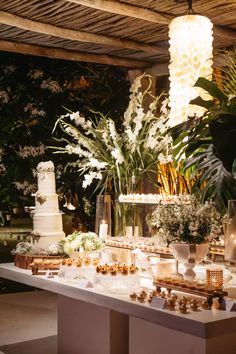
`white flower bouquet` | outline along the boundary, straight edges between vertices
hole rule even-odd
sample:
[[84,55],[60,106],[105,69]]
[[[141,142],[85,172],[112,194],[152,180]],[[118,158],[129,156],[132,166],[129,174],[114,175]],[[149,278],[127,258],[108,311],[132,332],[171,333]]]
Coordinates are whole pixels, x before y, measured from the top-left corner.
[[64,249],[65,253],[69,255],[77,251],[85,252],[89,252],[99,250],[103,248],[106,242],[95,233],[93,232],[78,232],[76,231],[72,233],[72,234],[67,236],[64,242]]
[[60,242],[56,244],[50,244],[46,247],[41,247],[36,244],[31,244],[30,242],[22,241],[18,243],[17,242],[16,248],[12,250],[12,254],[15,255],[19,255],[36,256],[40,255],[41,256],[51,256],[64,255],[64,251],[61,242]]
[[171,243],[185,243],[198,244],[211,241],[218,238],[223,235],[223,220],[221,215],[217,210],[215,206],[212,202],[207,202],[203,204],[197,200],[194,196],[189,196],[187,202],[185,196],[182,197],[184,198],[178,197],[174,203],[163,204],[159,203],[153,213],[149,214],[147,221],[148,225],[157,229],[158,236],[168,245]]
[[[97,120],[93,121],[89,119],[85,119],[79,112],[72,112],[62,116],[58,119],[57,123],[67,135],[68,139],[62,138],[66,146],[54,148],[57,153],[75,154],[78,158],[72,165],[78,168],[79,172],[83,175],[83,187],[85,188],[91,184],[94,180],[97,180],[97,187],[101,188],[101,192],[108,191],[108,187],[112,185],[114,189],[115,195],[130,193],[132,188],[132,177],[138,182],[144,174],[152,172],[157,172],[157,164],[170,162],[172,158],[170,146],[172,140],[168,132],[168,119],[167,100],[163,100],[162,95],[156,97],[151,94],[151,77],[147,75],[143,75],[135,79],[135,80],[130,90],[131,92],[129,104],[124,116],[123,126],[118,131],[112,119],[100,114]],[[145,91],[141,93],[142,80],[149,80],[149,85]],[[145,102],[151,102],[145,111],[144,107]]]

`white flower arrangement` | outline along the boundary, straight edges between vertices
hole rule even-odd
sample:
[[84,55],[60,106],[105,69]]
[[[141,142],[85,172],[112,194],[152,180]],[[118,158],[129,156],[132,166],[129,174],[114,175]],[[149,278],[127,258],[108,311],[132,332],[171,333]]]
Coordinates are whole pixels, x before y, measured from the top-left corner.
[[17,244],[16,247],[12,252],[13,255],[23,255],[32,256],[43,255],[47,256],[64,255],[63,245],[60,242],[56,244],[51,244],[44,248],[40,247],[36,244],[31,244],[30,242],[22,241]]
[[89,252],[97,250],[99,250],[104,247],[105,243],[106,242],[95,233],[93,232],[79,232],[75,231],[70,235],[67,236],[64,242],[64,251],[66,254],[70,254],[76,251],[82,251]]
[[[64,138],[62,141],[66,142],[65,147],[55,148],[56,153],[62,153],[75,154],[79,157],[72,167],[76,166],[84,178],[83,185],[84,188],[88,187],[94,180],[97,180],[97,187],[101,187],[102,191],[106,191],[108,187],[112,184],[116,195],[123,193],[129,193],[131,189],[131,177],[135,176],[136,182],[140,181],[144,174],[152,172],[157,172],[157,162],[166,163],[172,160],[172,157],[170,148],[172,139],[168,133],[168,116],[167,101],[162,102],[162,95],[155,97],[150,93],[151,81],[151,77],[147,75],[143,75],[135,79],[135,80],[130,90],[131,92],[129,104],[124,116],[124,120],[122,130],[118,131],[113,120],[101,114],[98,120],[94,121],[86,119],[77,112],[71,112],[59,118],[55,127],[59,124],[63,131],[69,136],[68,140]],[[149,79],[149,87],[142,93],[140,91],[143,79]],[[143,108],[146,98],[151,99],[151,102],[147,111]]]
[[223,219],[221,215],[217,210],[215,206],[212,202],[207,202],[203,204],[197,200],[194,196],[188,196],[187,202],[185,196],[176,199],[174,203],[159,203],[154,211],[148,215],[147,220],[148,225],[157,229],[158,237],[168,245],[171,243],[186,243],[199,244],[205,242],[210,242],[224,235],[223,228]]

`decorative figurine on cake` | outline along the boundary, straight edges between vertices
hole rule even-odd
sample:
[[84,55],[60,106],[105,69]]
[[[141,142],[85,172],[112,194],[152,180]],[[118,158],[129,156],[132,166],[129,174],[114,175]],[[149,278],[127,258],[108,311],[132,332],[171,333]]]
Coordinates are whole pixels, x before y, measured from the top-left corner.
[[52,161],[48,161],[39,163],[37,167],[38,186],[38,190],[35,196],[35,212],[33,216],[33,223],[32,242],[37,242],[40,247],[45,247],[50,244],[54,244],[64,239],[65,235],[63,231],[62,219],[62,215],[59,210],[58,197],[56,191],[54,165]]

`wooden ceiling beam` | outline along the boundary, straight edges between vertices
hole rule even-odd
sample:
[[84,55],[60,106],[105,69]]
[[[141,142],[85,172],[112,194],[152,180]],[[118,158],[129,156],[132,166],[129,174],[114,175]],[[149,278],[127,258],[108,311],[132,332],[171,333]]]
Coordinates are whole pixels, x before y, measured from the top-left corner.
[[[150,10],[142,8],[137,6],[125,4],[118,1],[110,0],[64,0],[68,2],[73,3],[95,9],[128,17],[139,19],[158,24],[164,25],[168,25],[174,17],[173,15],[168,16],[168,17],[155,11]],[[235,40],[236,36],[235,31],[223,26],[214,25],[214,35],[222,37],[231,38]],[[219,15],[211,19],[213,22],[218,19]],[[225,16],[225,13],[219,16]]]
[[229,38],[230,39],[234,40],[234,43],[232,44],[235,44],[236,38],[236,31],[223,26],[214,26],[213,30],[213,34],[217,37]]
[[154,54],[166,53],[166,48],[159,48],[153,45],[149,45],[144,43],[140,43],[132,40],[124,40],[119,38],[111,37],[103,35],[99,35],[75,30],[67,29],[59,27],[45,23],[35,21],[11,14],[6,12],[0,11],[0,23],[7,25],[12,26],[37,33],[61,38],[74,41],[90,43],[104,45],[126,49],[131,49],[136,51],[147,52]]
[[28,55],[40,56],[57,59],[76,61],[85,62],[90,62],[100,64],[119,66],[127,67],[132,68],[142,68],[148,65],[146,62],[136,60],[121,58],[116,57],[102,54],[93,54],[67,50],[55,48],[29,44],[14,42],[12,41],[0,40],[0,51],[12,52],[17,53]]
[[151,22],[158,24],[167,25],[170,23],[170,18],[166,17],[166,16],[154,11],[136,6],[126,4],[118,1],[110,0],[65,0],[65,1],[73,3],[91,8],[115,14],[121,15],[127,17],[131,17]]

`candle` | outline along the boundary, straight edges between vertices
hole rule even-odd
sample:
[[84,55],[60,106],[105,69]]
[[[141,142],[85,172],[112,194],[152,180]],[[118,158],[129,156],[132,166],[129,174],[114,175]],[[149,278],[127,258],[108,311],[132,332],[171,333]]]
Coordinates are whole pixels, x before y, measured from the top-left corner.
[[137,226],[135,226],[134,231],[134,237],[139,237],[139,227]]
[[127,226],[126,225],[125,230],[126,235],[125,236],[129,238],[133,236],[133,230],[132,226]]
[[107,236],[108,230],[108,224],[104,222],[106,221],[102,220],[102,223],[100,224],[99,231],[99,237],[104,238],[108,237]]
[[172,273],[172,269],[173,263],[169,262],[157,262],[156,265],[156,274],[157,278],[159,276],[170,276]]

